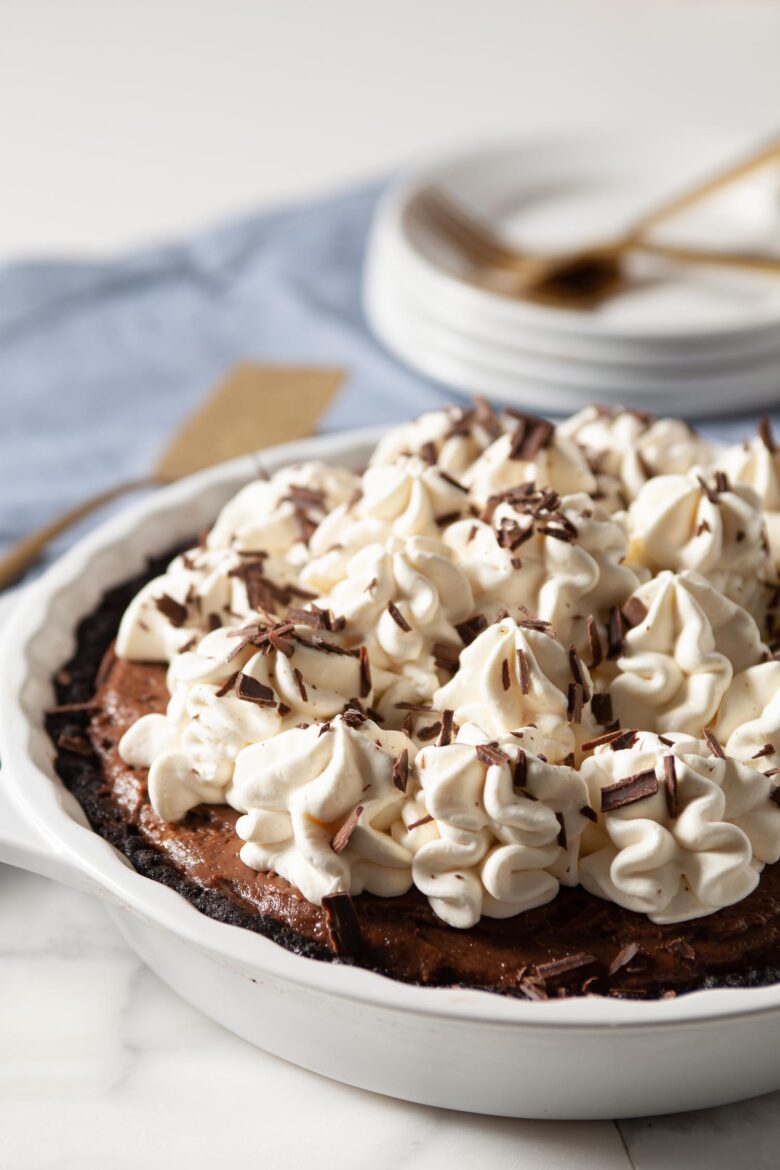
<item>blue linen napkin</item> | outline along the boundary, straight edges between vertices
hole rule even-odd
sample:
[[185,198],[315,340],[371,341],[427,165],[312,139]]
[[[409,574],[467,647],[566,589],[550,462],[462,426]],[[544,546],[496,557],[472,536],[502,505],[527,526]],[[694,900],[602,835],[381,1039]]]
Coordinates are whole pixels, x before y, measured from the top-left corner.
[[[360,283],[367,232],[380,188],[373,186],[268,213],[251,215],[186,240],[103,261],[39,261],[15,263],[0,269],[0,549],[64,508],[103,487],[145,473],[166,438],[228,366],[241,359],[345,366],[351,375],[324,422],[324,430],[398,421],[460,396],[401,365],[373,338],[361,310]],[[720,420],[703,428],[715,438],[738,439],[755,425],[755,417]],[[52,546],[51,556],[76,537],[75,531]]]

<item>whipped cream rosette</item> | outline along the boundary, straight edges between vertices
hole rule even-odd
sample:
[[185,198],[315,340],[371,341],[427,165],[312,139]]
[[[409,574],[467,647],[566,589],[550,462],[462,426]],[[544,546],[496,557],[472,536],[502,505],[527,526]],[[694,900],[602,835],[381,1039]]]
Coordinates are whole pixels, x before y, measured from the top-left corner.
[[720,705],[713,728],[728,754],[763,771],[780,766],[780,661],[770,660],[751,667],[735,675]]
[[442,647],[451,648],[456,658],[463,641],[455,628],[472,614],[474,602],[468,578],[453,562],[448,550],[438,539],[414,536],[406,539],[391,537],[386,543],[370,545],[358,552],[348,564],[345,578],[336,585],[325,601],[336,616],[345,620],[345,637],[365,643],[369,650],[379,710],[389,719],[398,718],[396,702],[427,700],[439,683],[435,661]]
[[325,724],[286,730],[273,739],[246,747],[237,758],[229,800],[242,814],[236,829],[243,842],[241,860],[253,869],[276,871],[298,888],[309,901],[319,905],[327,895],[367,891],[384,897],[402,894],[411,886],[411,853],[392,836],[392,827],[401,815],[408,766],[414,758],[415,747],[403,733],[383,730],[354,711]]
[[369,544],[383,543],[389,539],[419,536],[439,538],[444,527],[464,515],[472,514],[466,488],[446,471],[417,457],[404,457],[398,463],[369,467],[362,477],[360,491],[348,502],[334,509],[313,534],[309,542],[309,562],[301,569],[301,581],[306,587],[324,595],[344,579],[348,565],[355,553]]
[[491,496],[523,483],[534,483],[538,486],[551,489],[562,495],[584,491],[590,493],[597,492],[597,483],[584,455],[574,442],[566,438],[553,425],[540,420],[521,417],[515,421],[515,429],[496,439],[462,477],[476,502],[483,506]]
[[745,898],[757,886],[761,864],[780,858],[780,809],[770,798],[770,780],[739,762],[714,753],[704,743],[683,735],[659,736],[640,731],[630,746],[614,751],[605,743],[583,765],[581,773],[588,786],[591,804],[599,814],[598,826],[589,827],[583,840],[579,866],[580,883],[589,891],[636,912],[644,913],[659,924],[679,922],[706,915]]
[[514,611],[521,606],[550,625],[564,644],[574,642],[582,653],[588,644],[588,618],[606,619],[611,608],[622,603],[639,585],[643,573],[623,564],[627,546],[624,530],[603,507],[583,493],[560,497],[554,491],[534,490],[529,484],[492,498],[481,520],[463,520],[448,527],[444,539],[472,585],[478,611],[492,621],[500,610]]
[[393,428],[379,441],[370,461],[371,466],[393,464],[405,456],[414,455],[425,457],[449,473],[458,476],[465,472],[486,448],[511,425],[511,419],[499,416],[484,402],[479,402],[472,408],[451,407],[425,413],[415,420]]
[[559,762],[576,753],[579,743],[593,732],[596,725],[590,706],[593,689],[588,671],[575,651],[566,649],[548,630],[544,623],[531,619],[519,623],[508,616],[485,629],[461,652],[459,668],[450,681],[438,689],[433,697],[433,706],[439,710],[452,709],[457,724],[475,723],[491,737],[500,737],[514,730],[534,726],[538,731],[543,753],[553,762]]
[[608,477],[619,482],[626,502],[634,499],[648,479],[656,475],[685,473],[695,467],[706,468],[712,463],[714,452],[713,447],[681,419],[659,418],[645,412],[589,406],[562,423],[559,428],[560,434],[578,445],[586,455],[592,470],[599,480]]
[[609,689],[615,714],[623,726],[653,731],[699,734],[701,727],[712,721],[735,673],[759,662],[766,653],[756,622],[745,610],[718,592],[704,577],[689,571],[678,574],[666,570],[639,588],[622,610],[635,623],[612,650],[617,660],[602,667],[603,676],[615,671]]
[[780,454],[768,420],[763,420],[758,435],[750,441],[730,447],[719,460],[719,464],[734,483],[746,485],[758,494],[765,518],[772,562],[775,568],[780,568]]
[[579,839],[587,822],[587,787],[571,767],[547,763],[538,744],[544,740],[532,729],[493,741],[475,724],[462,726],[453,742],[426,747],[417,755],[415,775],[419,788],[404,810],[403,825],[394,826],[394,836],[413,854],[412,873],[415,885],[427,896],[436,914],[453,927],[469,928],[482,916],[509,917],[553,900],[561,884],[576,885]]
[[244,583],[237,573],[241,567],[241,558],[231,550],[195,548],[173,559],[165,573],[150,581],[135,595],[123,615],[117,636],[116,651],[121,657],[134,661],[167,662],[210,628],[229,623],[231,614],[247,612],[249,607]]
[[324,721],[343,711],[350,698],[369,703],[373,695],[365,661],[357,652],[344,651],[330,636],[322,637],[307,627],[278,626],[270,622],[241,629],[218,629],[202,639],[195,650],[179,654],[169,667],[168,683],[171,697],[166,714],[147,714],[130,727],[119,744],[120,755],[129,765],[149,767],[149,796],[154,809],[163,820],[177,820],[199,803],[223,803],[238,753],[247,745],[266,740],[303,721]]
[[224,506],[207,538],[208,547],[214,549],[231,547],[241,550],[260,550],[268,556],[287,554],[300,542],[306,543],[314,529],[326,515],[353,495],[359,482],[357,477],[349,470],[314,461],[289,466],[275,473],[268,479],[258,479],[245,486]]
[[710,476],[696,469],[685,475],[659,475],[646,482],[629,508],[627,520],[630,539],[628,557],[630,563],[644,566],[654,575],[665,569],[676,571],[693,570],[706,577],[717,590],[752,612],[761,597],[761,580],[768,568],[768,547],[759,498],[752,489],[740,484],[732,485],[723,471]]

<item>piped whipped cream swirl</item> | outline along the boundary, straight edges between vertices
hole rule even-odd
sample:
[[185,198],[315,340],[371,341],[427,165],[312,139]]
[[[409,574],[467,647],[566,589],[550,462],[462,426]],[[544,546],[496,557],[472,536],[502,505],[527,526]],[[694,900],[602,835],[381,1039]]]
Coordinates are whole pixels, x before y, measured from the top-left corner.
[[641,732],[631,747],[613,752],[607,743],[583,764],[582,776],[588,785],[591,803],[601,814],[598,825],[589,827],[583,841],[579,871],[580,883],[590,892],[633,911],[643,913],[659,924],[681,922],[710,913],[744,899],[757,885],[762,864],[780,859],[780,808],[770,797],[772,782],[736,760],[711,754],[706,745],[685,735],[659,736]]

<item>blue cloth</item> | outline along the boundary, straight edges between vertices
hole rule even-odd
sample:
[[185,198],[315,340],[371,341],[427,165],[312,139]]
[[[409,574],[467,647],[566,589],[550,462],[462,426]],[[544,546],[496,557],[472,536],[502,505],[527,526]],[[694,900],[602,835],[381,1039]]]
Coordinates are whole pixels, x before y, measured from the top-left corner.
[[[202,233],[186,241],[99,262],[27,262],[0,268],[0,548],[85,496],[124,479],[143,474],[170,433],[230,364],[243,359],[346,366],[352,374],[324,422],[324,430],[399,420],[459,396],[401,365],[372,337],[361,311],[360,282],[367,231],[380,188],[370,187],[270,213],[257,214]],[[741,437],[756,421],[731,418],[705,428],[720,438]],[[75,532],[53,546],[52,555],[76,536]]]

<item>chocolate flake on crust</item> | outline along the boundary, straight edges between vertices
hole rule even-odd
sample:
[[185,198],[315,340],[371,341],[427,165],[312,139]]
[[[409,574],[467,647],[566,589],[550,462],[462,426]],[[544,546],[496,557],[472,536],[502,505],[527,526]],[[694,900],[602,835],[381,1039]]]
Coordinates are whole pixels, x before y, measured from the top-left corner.
[[608,976],[612,977],[619,971],[630,963],[636,956],[639,952],[639,946],[635,943],[630,943],[620,949],[611,962],[608,968]]
[[324,896],[322,903],[326,918],[333,948],[338,955],[358,955],[362,945],[362,939],[359,922],[351,896],[347,893],[338,893]]
[[542,964],[535,965],[535,973],[537,977],[547,983],[555,980],[560,977],[568,974],[572,971],[585,967],[590,967],[598,963],[597,957],[589,952],[581,951],[574,954]]
[[63,732],[58,736],[57,741],[58,746],[64,750],[80,755],[89,756],[93,755],[93,749],[89,742],[81,736],[75,735],[67,732]]
[[658,781],[654,769],[647,769],[605,787],[601,791],[601,813],[612,811],[634,803],[642,799],[655,795],[658,790]]

